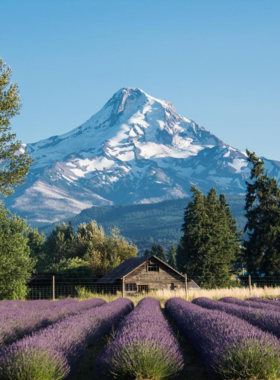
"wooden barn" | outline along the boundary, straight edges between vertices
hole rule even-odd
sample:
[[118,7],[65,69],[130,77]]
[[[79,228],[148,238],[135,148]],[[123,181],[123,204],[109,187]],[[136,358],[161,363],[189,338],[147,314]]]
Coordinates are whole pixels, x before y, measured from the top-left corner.
[[[150,290],[157,290],[164,289],[173,290],[186,288],[186,281],[185,276],[180,273],[169,265],[161,260],[154,255],[150,256],[131,258],[127,260],[95,282],[97,292],[114,293],[117,291],[124,291],[130,294],[142,292],[146,292]],[[187,284],[188,288],[200,288],[193,280],[188,279]]]

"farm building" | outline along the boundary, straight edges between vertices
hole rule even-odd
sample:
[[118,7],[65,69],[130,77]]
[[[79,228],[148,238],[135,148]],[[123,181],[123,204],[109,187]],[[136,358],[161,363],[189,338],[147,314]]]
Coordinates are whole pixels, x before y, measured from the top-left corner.
[[[99,292],[110,292],[112,293],[123,290],[130,293],[130,294],[140,292],[146,292],[153,289],[157,290],[164,289],[174,290],[186,287],[185,276],[155,256],[147,256],[132,258],[127,260],[95,282],[96,290]],[[188,288],[200,288],[193,280],[188,279],[187,284]]]

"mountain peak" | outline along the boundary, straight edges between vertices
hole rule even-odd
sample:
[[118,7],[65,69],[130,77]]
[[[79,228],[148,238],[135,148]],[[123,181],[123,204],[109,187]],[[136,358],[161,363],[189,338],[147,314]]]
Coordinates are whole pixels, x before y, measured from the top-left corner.
[[[107,204],[155,203],[163,200],[188,196],[190,186],[195,185],[204,192],[214,186],[221,192],[244,192],[246,188],[245,181],[250,172],[245,154],[231,147],[193,121],[178,114],[171,103],[152,97],[139,88],[121,88],[109,100],[102,109],[80,126],[63,135],[51,137],[33,144],[27,144],[26,148],[35,160],[24,186],[15,194],[13,207],[18,211],[30,210],[35,221],[48,215],[50,222],[56,221],[75,214],[86,208],[96,205]],[[277,165],[270,162],[270,172],[280,177],[280,171]]]
[[172,103],[168,101],[161,100],[151,96],[141,89],[139,88],[128,87],[124,87],[124,88],[119,89],[111,98],[106,104],[105,107],[110,105],[113,103],[117,102],[119,103],[119,107],[117,107],[117,112],[121,112],[124,109],[126,101],[132,102],[135,103],[139,103],[139,105],[146,103],[150,103],[151,104],[155,102],[158,103],[165,108],[173,109],[171,111],[176,112]]
[[[204,147],[211,147],[222,142],[209,132],[194,122],[178,114],[172,103],[154,98],[138,88],[120,88],[109,100],[100,111],[94,115],[82,125],[63,135],[53,137],[33,144],[29,144],[27,148],[36,160],[35,166],[46,166],[72,154],[88,157],[88,151],[93,155],[99,155],[102,151],[108,157],[121,160],[130,161],[127,157],[133,157],[137,160],[153,157],[177,157],[186,158],[191,155],[195,155]],[[135,153],[126,154],[129,149]]]

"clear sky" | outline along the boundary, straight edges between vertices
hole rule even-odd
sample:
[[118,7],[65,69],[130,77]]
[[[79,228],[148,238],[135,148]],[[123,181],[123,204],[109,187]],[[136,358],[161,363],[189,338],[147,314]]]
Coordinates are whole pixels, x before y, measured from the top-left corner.
[[186,117],[194,120],[232,146],[243,150],[247,148],[262,156],[280,161],[280,0],[78,0],[10,0],[0,2],[0,55],[13,69],[13,81],[18,81],[23,105],[20,115],[13,119],[12,128],[22,142],[33,142],[55,135],[64,133],[78,126],[98,111],[117,90],[123,87],[138,87],[155,97],[173,102],[177,111]]

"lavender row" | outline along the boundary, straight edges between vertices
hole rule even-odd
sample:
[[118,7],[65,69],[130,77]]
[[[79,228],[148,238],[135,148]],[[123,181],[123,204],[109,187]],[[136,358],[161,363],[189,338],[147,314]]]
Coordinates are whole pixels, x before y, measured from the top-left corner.
[[57,301],[41,300],[34,300],[26,301],[16,300],[0,301],[0,309],[2,314],[3,309],[7,308],[12,309],[10,308],[20,309],[24,308],[41,307],[51,307],[64,304],[68,304],[74,302],[79,302],[73,298],[66,298]]
[[267,310],[276,311],[280,312],[280,305],[270,304],[272,303],[266,303],[259,301],[260,302],[255,302],[248,300],[243,300],[232,297],[223,297],[225,298],[221,298],[220,301],[225,302],[231,304],[237,305],[249,308]]
[[204,308],[212,310],[219,310],[245,320],[255,326],[256,326],[264,331],[270,332],[280,338],[280,314],[278,311],[270,310],[253,309],[247,306],[241,306],[219,301],[215,301],[207,298],[202,297],[200,298],[195,298],[192,302]]
[[13,317],[17,318],[17,316],[28,311],[34,310],[35,311],[40,310],[57,308],[58,307],[72,305],[80,301],[70,298],[57,301],[38,300],[34,301],[6,301],[11,303],[4,306],[0,307],[0,323],[4,319],[9,318],[13,318]]
[[42,312],[42,310],[49,310],[59,308],[63,306],[68,306],[73,305],[78,303],[80,301],[70,298],[65,299],[53,302],[53,301],[42,300],[30,301],[3,301],[9,303],[4,307],[0,307],[0,324],[5,323],[5,320],[9,320],[13,319],[18,320],[23,317],[26,313],[35,312]]
[[46,309],[32,308],[29,311],[27,308],[16,310],[18,311],[7,309],[1,317],[0,324],[0,349],[7,345],[8,345],[42,328],[44,328],[69,316],[74,315],[84,310],[103,305],[105,301],[101,299],[94,299],[78,302],[63,303],[60,305]]
[[174,319],[185,338],[200,355],[210,375],[220,379],[255,379],[270,380],[279,378],[280,372],[280,343],[278,339],[272,335],[264,332],[243,320],[219,311],[209,311],[197,305],[179,298],[172,298],[165,303],[166,310],[170,316]]
[[280,300],[278,299],[268,299],[257,297],[251,297],[245,300],[248,301],[252,301],[258,303],[263,303],[276,306],[276,307],[280,307]]
[[69,317],[62,321],[46,328],[9,346],[0,352],[0,378],[7,380],[36,380],[40,379],[49,380],[61,380],[68,376],[77,363],[83,356],[87,347],[93,344],[103,336],[111,331],[121,318],[132,310],[133,306],[132,302],[127,299],[120,299],[93,309],[87,310],[77,315]]
[[145,298],[139,302],[135,310],[126,317],[117,330],[113,340],[100,355],[97,360],[96,368],[102,379],[107,376],[108,378],[125,379],[164,379],[174,375],[182,370],[183,366],[183,357],[176,339],[162,312],[159,301],[153,298]]

